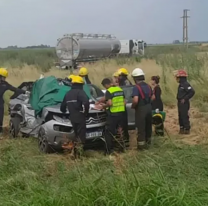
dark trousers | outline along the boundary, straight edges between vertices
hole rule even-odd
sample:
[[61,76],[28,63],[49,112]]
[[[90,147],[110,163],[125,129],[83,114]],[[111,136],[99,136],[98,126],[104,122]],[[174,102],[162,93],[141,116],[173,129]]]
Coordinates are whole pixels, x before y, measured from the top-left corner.
[[128,127],[126,126],[126,122],[127,123],[125,119],[126,119],[125,113],[121,113],[123,114],[119,114],[116,116],[108,115],[106,125],[106,132],[105,136],[106,146],[107,152],[111,152],[114,148],[113,141],[117,134],[117,130],[119,126],[121,127],[124,132],[124,128]]
[[129,137],[128,126],[128,116],[127,109],[124,114],[123,122],[124,120],[123,126],[123,130],[124,136],[126,141],[129,141]]
[[138,134],[138,140],[137,138],[138,144],[139,145],[143,145],[145,142],[148,143],[151,141],[152,131],[152,109],[151,104],[146,104],[148,105],[141,106],[136,108],[135,117],[135,121]]
[[185,102],[184,104],[180,102],[178,102],[178,112],[179,124],[181,129],[190,130],[191,127],[190,126],[189,115],[188,114],[190,107],[190,102]]
[[3,125],[4,111],[4,106],[0,106],[0,133],[4,132],[3,131]]
[[85,118],[84,120],[78,123],[72,122],[72,125],[75,133],[76,141],[79,141],[80,140],[82,144],[84,144],[86,140],[86,123]]

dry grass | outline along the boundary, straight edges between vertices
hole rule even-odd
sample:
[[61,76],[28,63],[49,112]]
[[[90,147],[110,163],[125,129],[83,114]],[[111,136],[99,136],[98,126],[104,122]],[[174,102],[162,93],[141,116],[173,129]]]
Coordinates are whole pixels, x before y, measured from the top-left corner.
[[[205,134],[207,134],[208,130],[206,126],[206,122],[208,118],[208,115],[201,113],[195,108],[191,110],[192,134],[188,136],[183,136],[182,141],[189,144],[206,143],[207,139]],[[95,85],[101,86],[100,83],[103,77],[109,76],[110,77],[118,67],[116,61],[112,60],[106,63],[104,62],[98,62],[94,64],[90,64],[82,65],[88,68],[90,78]],[[15,86],[17,86],[24,81],[37,80],[42,72],[34,67],[32,66],[25,66],[21,69],[15,68],[9,69],[9,73],[8,82]],[[146,75],[147,83],[152,75],[162,75],[162,67],[156,64],[155,60],[147,60],[143,59],[140,63],[134,63],[129,66],[125,64],[121,66],[127,68],[131,72],[134,68],[139,67],[143,69]],[[167,116],[166,123],[166,128],[168,132],[171,136],[177,136],[178,130],[178,120],[177,109],[174,107],[166,107]],[[163,92],[163,98],[166,102],[170,101],[172,105],[176,105],[175,97],[177,90],[177,84],[171,72],[166,76],[169,87],[168,95],[166,92]],[[69,71],[65,70],[58,70],[57,68],[53,68],[48,72],[42,73],[46,76],[53,75],[57,77],[65,77],[69,75]],[[131,141],[131,147],[133,148],[136,142],[136,137],[134,133],[131,133],[132,138]],[[5,126],[7,126],[9,118],[5,115]],[[162,89],[166,86],[162,84]],[[78,73],[75,70],[74,73]]]
[[[192,127],[192,131],[191,135],[178,137],[178,124],[177,111],[176,107],[171,105],[176,105],[176,101],[175,96],[177,88],[177,84],[169,68],[160,66],[153,60],[143,60],[139,63],[132,63],[128,65],[120,65],[131,71],[136,67],[142,68],[146,74],[147,82],[152,75],[160,75],[165,78],[166,82],[162,81],[161,85],[163,89],[163,99],[170,105],[165,108],[167,115],[165,126],[169,135],[163,138],[155,138],[152,146],[148,151],[139,153],[135,150],[136,140],[135,132],[131,132],[130,146],[132,150],[124,154],[119,155],[114,158],[103,157],[103,154],[92,151],[86,152],[87,158],[82,159],[85,161],[70,161],[68,154],[56,154],[44,155],[39,153],[37,147],[37,140],[32,138],[9,140],[7,136],[0,144],[0,189],[2,194],[0,197],[0,205],[14,206],[33,205],[51,205],[55,206],[66,205],[77,205],[84,206],[93,205],[98,206],[105,205],[120,206],[135,205],[139,206],[147,205],[164,206],[168,205],[179,206],[191,205],[203,206],[208,204],[207,191],[207,165],[203,163],[208,159],[207,147],[201,144],[207,144],[207,135],[208,129],[206,126],[208,118],[207,102],[203,103],[199,112],[197,108],[192,108],[190,112]],[[98,62],[94,64],[85,65],[89,70],[91,79],[93,83],[99,86],[103,77],[107,76],[111,76],[114,71],[118,69],[118,64],[112,60],[108,62]],[[24,81],[36,80],[42,72],[31,66],[23,66],[22,69],[17,68],[9,69],[10,74],[8,80],[12,85],[17,86]],[[52,75],[58,77],[65,77],[69,75],[69,71],[62,71],[55,68],[43,74],[47,76]],[[201,89],[201,84],[196,84],[198,91]],[[5,116],[5,123],[8,124],[8,116]],[[192,146],[187,146],[180,143],[183,142]]]
[[[38,79],[40,76],[40,74],[44,74],[46,76],[55,75],[53,76],[60,77],[65,77],[69,76],[70,72],[67,70],[60,70],[56,68],[52,68],[49,72],[45,72],[45,73],[32,66],[25,65],[23,68],[13,68],[9,69],[9,73],[8,82],[16,86],[17,86],[22,83],[21,82],[25,81],[29,81]],[[112,60],[106,63],[102,62],[97,62],[93,64],[85,64],[84,66],[88,68],[90,78],[94,84],[99,85],[103,78],[107,76],[111,77],[114,72],[119,68],[116,62],[117,61]],[[152,75],[156,75],[161,74],[161,68],[160,66],[156,64],[154,60],[147,60],[143,59],[141,63],[134,63],[130,66],[125,64],[121,66],[126,68],[131,72],[134,68],[139,67],[143,69],[145,73],[148,80],[149,80]],[[79,71],[75,69],[74,73],[76,74]]]

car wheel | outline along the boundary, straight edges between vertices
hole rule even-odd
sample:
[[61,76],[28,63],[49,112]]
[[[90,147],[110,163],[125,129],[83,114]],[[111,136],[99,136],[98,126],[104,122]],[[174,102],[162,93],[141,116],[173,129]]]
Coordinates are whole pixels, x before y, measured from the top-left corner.
[[12,138],[16,138],[18,137],[19,129],[20,131],[20,126],[21,118],[17,116],[16,116],[12,118],[11,117],[9,124],[9,136]]
[[44,129],[41,128],[39,132],[38,139],[38,145],[40,152],[45,153],[50,153],[52,152],[52,148],[51,147],[48,143],[47,137],[45,133]]

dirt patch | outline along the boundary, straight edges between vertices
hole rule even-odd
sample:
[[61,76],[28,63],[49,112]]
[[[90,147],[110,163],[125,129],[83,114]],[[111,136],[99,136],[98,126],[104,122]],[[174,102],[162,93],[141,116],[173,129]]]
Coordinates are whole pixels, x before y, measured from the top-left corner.
[[[166,135],[169,135],[172,140],[179,141],[191,145],[202,144],[206,144],[208,139],[205,135],[208,134],[207,120],[208,122],[208,114],[203,113],[199,112],[196,108],[191,108],[190,111],[191,131],[190,135],[180,135],[178,134],[179,130],[178,119],[178,112],[177,107],[167,107],[165,108],[166,114],[166,118],[165,125]],[[136,147],[137,139],[136,132],[134,131],[130,131],[130,148],[132,149]]]
[[174,108],[166,108],[166,118],[165,127],[168,132],[170,136],[176,136],[176,138],[187,144],[193,145],[198,144],[202,144],[207,143],[207,140],[206,135],[208,132],[208,128],[206,125],[207,120],[206,119],[206,114],[204,114],[200,112],[195,108],[191,108],[189,113],[190,117],[191,125],[191,134],[189,135],[178,135],[179,128],[178,121],[178,112],[176,107]]

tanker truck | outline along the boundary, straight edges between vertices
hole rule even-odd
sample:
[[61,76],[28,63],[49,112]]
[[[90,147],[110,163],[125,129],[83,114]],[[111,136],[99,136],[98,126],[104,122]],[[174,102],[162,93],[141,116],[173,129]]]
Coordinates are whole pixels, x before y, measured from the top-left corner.
[[88,34],[78,33],[75,33],[71,34],[67,34],[65,35],[61,38],[57,40],[56,51],[57,56],[59,61],[57,65],[58,66],[65,69],[72,68],[76,68],[80,61],[81,62],[85,62],[96,61],[105,58],[110,58],[115,56],[120,52],[121,48],[121,44],[119,40],[114,36],[109,34]]

